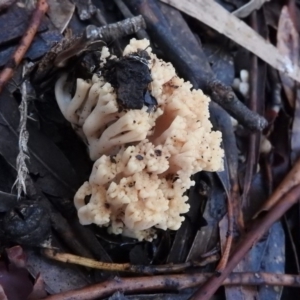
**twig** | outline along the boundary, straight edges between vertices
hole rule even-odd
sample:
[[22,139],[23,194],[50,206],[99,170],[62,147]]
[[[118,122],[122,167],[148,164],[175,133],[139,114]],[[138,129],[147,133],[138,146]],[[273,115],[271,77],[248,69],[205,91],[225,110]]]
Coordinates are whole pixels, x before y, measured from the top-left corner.
[[172,32],[168,23],[156,3],[152,0],[126,0],[125,2],[138,14],[142,14],[146,22],[148,31],[155,41],[159,46],[161,50],[168,54],[168,58],[185,79],[189,80],[195,88],[200,88],[205,92],[211,95],[212,100],[219,104],[243,125],[252,130],[262,130],[267,124],[266,120],[256,113],[251,111],[241,102],[238,99],[230,87],[225,85],[216,79],[210,67],[206,57],[198,43],[192,45],[197,48],[197,55],[194,51],[190,56],[192,50],[182,44]]
[[[114,0],[115,3],[118,7],[121,12],[125,18],[130,18],[134,17],[134,16],[129,9],[122,0]],[[136,36],[140,39],[145,39],[143,38],[149,39],[149,37],[147,33],[144,29],[140,29],[140,30],[136,32]]]
[[146,25],[142,16],[139,16],[131,18],[116,23],[107,25],[102,27],[97,27],[93,25],[87,26],[85,30],[81,35],[77,37],[67,38],[62,39],[59,44],[52,48],[50,52],[43,58],[39,64],[38,68],[37,73],[34,77],[45,77],[48,71],[53,69],[53,65],[60,68],[65,66],[68,60],[72,57],[77,56],[86,51],[91,43],[96,40],[102,40],[105,42],[109,42],[125,36],[133,34],[142,29],[146,27]]
[[214,1],[207,0],[195,1],[165,0],[161,0],[161,1],[171,5],[204,23],[215,30],[233,40],[237,43],[253,53],[279,71],[285,73],[290,77],[299,82],[300,82],[300,69],[298,65],[293,64],[291,60],[286,56],[281,55],[277,48],[267,41],[254,31],[244,22],[232,15],[224,8],[219,4]]
[[34,12],[29,25],[21,40],[20,44],[0,74],[0,92],[2,92],[3,88],[8,81],[13,77],[14,70],[20,63],[31,44],[41,22],[42,18],[48,9],[48,5],[46,0],[39,0],[35,11]]
[[55,250],[51,249],[45,249],[41,252],[49,258],[62,262],[75,264],[91,268],[104,270],[115,271],[128,272],[144,274],[150,275],[155,274],[168,273],[172,273],[181,272],[189,268],[194,267],[202,267],[217,260],[217,256],[209,257],[200,262],[188,262],[180,264],[176,264],[160,265],[157,266],[153,265],[132,265],[129,263],[120,264],[112,263],[108,263],[102,262],[87,258],[67,253],[60,253]]
[[76,235],[74,234],[73,230],[67,221],[54,207],[42,192],[36,188],[33,182],[29,176],[28,176],[26,180],[26,185],[27,189],[28,197],[40,203],[47,209],[50,215],[51,220],[51,224],[53,228],[58,234],[65,244],[76,253],[80,255],[83,255],[87,257],[93,257],[90,251],[86,247],[86,245],[83,245]]
[[275,222],[285,214],[287,210],[297,203],[300,196],[300,184],[290,191],[263,217],[259,220],[257,222],[244,236],[244,237],[236,247],[231,256],[226,267],[225,268],[222,273],[217,276],[213,276],[204,284],[200,288],[190,300],[207,300],[211,298],[217,289],[221,286],[223,282],[245,255],[262,237],[272,225]]
[[[198,274],[191,274],[160,276],[130,278],[117,278],[101,283],[79,289],[58,294],[47,297],[45,300],[89,300],[102,298],[110,295],[117,291],[130,292],[145,292],[155,290],[177,291],[198,286],[207,280],[212,274],[204,273]],[[265,273],[231,273],[223,283],[225,285],[252,285],[289,286],[300,287],[300,275],[277,274]]]
[[[227,112],[241,123],[251,130],[255,130],[262,131],[268,124],[264,117],[260,116],[255,112],[249,109],[240,101],[232,90],[232,87],[226,86],[221,82],[217,80],[213,80],[208,83],[208,87],[211,94],[212,100],[214,101],[224,108]],[[241,118],[242,115],[243,121]]]
[[90,40],[101,39],[107,42],[126,36],[136,33],[138,30],[146,28],[145,22],[142,16],[136,16],[138,17],[129,18],[116,23],[110,24],[105,26],[99,27],[92,25],[87,26],[85,33],[86,38]]

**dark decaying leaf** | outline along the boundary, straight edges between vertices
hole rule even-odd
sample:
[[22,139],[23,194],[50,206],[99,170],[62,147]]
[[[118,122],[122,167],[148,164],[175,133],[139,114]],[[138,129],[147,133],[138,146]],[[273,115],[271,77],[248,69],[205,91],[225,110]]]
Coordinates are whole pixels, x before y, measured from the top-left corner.
[[185,219],[178,231],[175,234],[174,240],[167,259],[167,263],[180,263],[185,261],[188,254],[189,248],[192,241],[190,240],[193,238],[194,234],[194,228],[192,228],[191,221],[190,223],[189,219]]
[[18,244],[36,246],[45,241],[50,235],[51,225],[50,220],[50,216],[48,210],[40,204],[26,201],[23,201],[18,203],[15,207],[6,213],[3,220],[3,229],[5,236],[5,238],[9,240]]
[[17,194],[12,191],[12,187],[15,181],[16,171],[6,162],[5,158],[3,158],[0,154],[0,171],[1,169],[0,176],[0,212],[5,212],[9,210],[14,207],[14,206],[17,202]]
[[200,173],[195,175],[193,179],[196,183],[196,185],[190,188],[189,193],[188,191],[189,198],[188,202],[192,209],[185,215],[185,220],[179,230],[175,234],[174,240],[167,259],[167,263],[178,263],[186,261],[191,246],[198,229],[207,224],[205,217],[202,216],[202,207],[207,197],[201,197],[199,193],[199,189],[203,187],[198,184],[202,181],[198,179],[200,179],[202,174]]
[[234,66],[233,62],[233,58],[228,48],[228,40],[223,39],[220,44],[207,43],[203,44],[203,50],[206,55],[212,69],[217,79],[229,86],[231,86],[233,82],[235,74]]
[[[1,32],[0,37],[0,45],[5,44],[9,41],[9,47],[3,46],[0,52],[0,66],[5,65],[17,47],[18,40],[17,39],[22,36],[27,25],[28,19],[31,13],[24,8],[19,7],[14,5],[10,8],[8,12],[0,16],[0,20],[1,24],[7,24],[7,26],[12,26],[10,30]],[[39,58],[43,55],[47,53],[56,43],[62,39],[62,36],[58,30],[45,18],[40,27],[39,28],[39,32],[34,39],[28,50],[25,55],[25,58],[29,58],[31,60],[35,60]],[[13,41],[15,45],[11,45]]]
[[82,287],[86,286],[90,283],[85,275],[78,269],[68,265],[62,263],[51,261],[45,258],[33,250],[28,250],[24,250],[27,256],[27,268],[31,275],[35,278],[40,274],[45,284],[45,288],[48,293],[52,294],[56,294],[65,291],[73,290]]
[[203,218],[207,224],[199,229],[195,237],[187,257],[187,261],[200,260],[202,255],[214,249],[219,240],[218,227],[218,223],[226,211],[225,196],[224,190],[222,185],[216,176],[208,173],[205,177],[205,180],[198,181],[198,188],[197,192],[199,193],[198,197],[200,203],[202,197],[202,204],[205,208],[203,210]]
[[[261,262],[260,269],[264,272],[276,273],[283,274],[285,273],[285,237],[283,229],[281,223],[277,221],[272,227],[269,232],[268,240],[266,242],[267,244],[264,253],[263,257],[261,258]],[[283,288],[279,287],[261,286],[258,290],[259,300],[280,300]]]
[[[163,14],[163,17],[167,20],[166,28],[170,30],[177,42],[180,43],[180,49],[182,53],[176,53],[177,49],[172,49],[175,51],[165,51],[168,55],[167,59],[172,62],[179,74],[192,83],[195,88],[203,88],[206,83],[203,79],[203,74],[209,78],[213,76],[213,74],[202,48],[180,12],[174,8],[163,3],[157,2]],[[158,40],[162,37],[157,36],[156,41],[160,41],[159,45],[162,50],[164,50],[164,46],[163,41]],[[180,60],[176,57],[183,53],[185,54],[184,60]],[[154,29],[147,27],[149,31],[153,30],[153,35],[157,35]],[[166,30],[164,24],[161,24],[162,26],[161,30]],[[201,70],[200,72],[199,66],[201,66]],[[153,3],[151,7],[154,7]]]
[[[0,36],[0,46],[1,46],[21,37],[24,33],[24,29],[25,29],[29,21],[31,13],[26,7],[21,7],[17,5],[12,5],[6,12],[0,15],[0,22],[2,30]],[[45,31],[48,27],[46,20],[44,20],[39,28],[39,31]]]
[[275,122],[273,131],[270,137],[270,140],[274,148],[272,167],[273,180],[273,184],[274,184],[273,188],[276,187],[287,173],[289,169],[290,163],[290,136],[291,132],[290,130],[291,122],[291,118],[281,109]]
[[[3,46],[0,52],[0,66],[4,66],[9,60],[13,53],[17,47],[17,40],[14,45],[10,45],[14,40],[22,36],[27,23],[28,18],[31,13],[23,13],[27,11],[23,8],[18,8],[15,13],[16,8],[14,8],[12,12],[13,14],[17,14],[18,17],[20,13],[21,14],[25,14],[23,16],[17,24],[11,24],[11,22],[15,22],[20,19],[14,19],[14,16],[11,16],[9,12],[0,17],[0,23],[1,22],[7,22],[7,20],[2,20],[1,18],[13,18],[9,22],[7,26],[11,26],[15,25],[16,27],[12,30],[12,34],[4,31],[0,33],[0,45],[9,42],[9,47]],[[24,57],[31,60],[35,60],[39,58],[48,52],[56,43],[62,39],[62,36],[59,31],[51,26],[47,31],[49,21],[44,21],[40,27],[40,31],[38,35],[34,38],[33,42],[26,53]],[[22,21],[23,17],[27,18]]]
[[[35,175],[36,182],[43,191],[51,195],[66,197],[73,197],[74,193],[79,185],[77,181],[77,178],[69,162],[56,145],[32,125],[28,123],[29,141],[29,151],[30,161],[28,166],[30,173]],[[18,137],[19,115],[18,106],[14,98],[6,91],[1,94],[0,109],[0,140],[0,152],[11,165],[15,167],[16,158],[18,153]]]
[[2,191],[0,191],[0,212],[5,212],[9,210],[15,206],[17,204],[18,198],[16,194],[7,193]]
[[[252,249],[238,265],[235,270],[240,272],[244,271],[261,272],[268,270],[277,263],[277,272],[282,273],[284,266],[284,257],[283,252],[284,238],[284,234],[280,223],[273,225],[273,226],[267,236],[256,245]],[[282,290],[278,289],[261,287],[257,289],[252,287],[251,288],[241,287],[227,287],[225,288],[227,299],[253,299],[254,296],[257,299],[266,299],[267,296],[270,299],[276,299]],[[252,216],[266,199],[268,194],[264,177],[259,172],[253,179],[249,192],[249,205],[247,209],[247,215]],[[227,220],[225,217],[220,224],[220,236],[223,243],[226,236]],[[272,245],[277,245],[273,248],[272,250]],[[277,262],[271,262],[272,259]]]

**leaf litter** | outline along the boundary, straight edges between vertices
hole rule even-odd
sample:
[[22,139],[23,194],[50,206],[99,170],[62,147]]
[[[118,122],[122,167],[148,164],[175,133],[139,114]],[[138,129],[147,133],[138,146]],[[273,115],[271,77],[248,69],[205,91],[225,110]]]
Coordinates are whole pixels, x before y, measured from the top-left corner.
[[[191,1],[184,7],[177,1],[120,1],[97,3],[77,1],[49,1],[50,12],[44,16],[29,49],[19,67],[6,65],[15,50],[35,9],[22,1],[7,3],[0,13],[0,22],[6,26],[0,36],[0,64],[4,71],[8,68],[16,74],[0,95],[0,160],[5,176],[0,176],[0,234],[3,239],[0,271],[9,284],[0,281],[2,299],[95,299],[100,296],[110,299],[207,299],[224,283],[226,289],[219,289],[216,298],[221,299],[288,299],[290,287],[298,284],[296,275],[285,274],[285,267],[294,259],[285,254],[293,246],[295,254],[299,248],[296,232],[299,228],[299,215],[290,212],[285,215],[290,243],[285,242],[285,231],[279,219],[295,200],[299,192],[298,129],[298,54],[299,50],[297,17],[300,11],[293,1],[271,5],[265,1]],[[91,164],[84,146],[61,116],[53,97],[53,84],[60,72],[67,69],[74,80],[79,69],[91,75],[90,68],[99,63],[91,57],[104,42],[87,47],[72,43],[79,35],[90,34],[84,28],[88,25],[111,24],[140,13],[144,18],[154,51],[165,60],[172,62],[180,75],[212,96],[211,117],[212,124],[223,133],[223,146],[226,153],[225,170],[214,174],[202,172],[195,175],[196,185],[188,192],[191,209],[178,232],[159,232],[157,240],[151,242],[140,242],[120,237],[106,237],[99,229],[92,226],[85,228],[79,223],[71,200],[82,181],[87,179]],[[153,107],[158,104],[143,91],[149,81],[125,81],[132,62],[122,61],[110,67],[125,70],[124,77],[115,86],[125,109],[130,105],[130,90],[138,90],[136,99]],[[96,259],[108,266],[108,271],[89,269],[47,259],[43,253],[45,246],[58,253],[75,254],[75,264],[79,260]],[[151,277],[133,276],[113,269],[113,262],[147,270],[153,265],[175,270],[182,264],[188,267],[179,275],[164,274]],[[249,97],[233,93],[231,86],[242,70],[248,68],[250,87]],[[113,53],[119,53],[129,38],[112,37],[108,44]],[[28,258],[21,260],[19,266],[9,253],[13,245]],[[242,64],[235,60],[242,50],[252,59]],[[29,60],[35,64],[26,77],[19,76]],[[25,84],[32,85],[35,90],[25,102]],[[233,108],[220,100],[234,97]],[[198,20],[190,17],[200,8],[207,14],[197,14]],[[268,150],[261,150],[261,140],[269,142]],[[250,29],[247,19],[237,20],[236,16],[250,16]],[[22,184],[22,189],[16,188],[13,184],[17,178]],[[46,71],[42,77],[37,71],[42,65]],[[57,55],[63,64],[53,65]],[[247,243],[251,240],[255,241],[251,251]],[[14,296],[7,287],[16,286]],[[47,219],[52,225],[51,235],[47,224]],[[43,233],[37,239],[36,230]],[[171,7],[161,2],[166,2],[178,8]],[[266,129],[266,120],[272,120]],[[199,262],[204,260],[205,264],[200,266]],[[142,74],[144,65],[140,64]]]

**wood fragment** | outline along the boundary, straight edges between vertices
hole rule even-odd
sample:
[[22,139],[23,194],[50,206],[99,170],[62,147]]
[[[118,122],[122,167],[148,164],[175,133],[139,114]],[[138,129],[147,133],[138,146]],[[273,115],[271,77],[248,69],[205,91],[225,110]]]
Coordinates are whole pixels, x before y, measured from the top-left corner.
[[[194,274],[172,275],[167,276],[165,275],[130,278],[116,278],[105,282],[82,288],[50,296],[44,299],[47,300],[86,300],[99,299],[110,295],[117,291],[122,291],[128,293],[146,292],[155,290],[166,291],[178,291],[183,289],[195,287],[200,285],[213,274],[206,273],[196,273]],[[232,273],[223,282],[224,285],[252,285],[289,286],[300,287],[300,275],[279,274],[265,273]]]
[[28,27],[22,38],[20,43],[18,47],[11,58],[3,69],[0,74],[0,92],[2,92],[3,88],[6,84],[12,77],[15,69],[20,63],[31,44],[41,22],[42,18],[48,9],[48,5],[46,0],[39,0]]
[[41,251],[46,257],[62,262],[75,264],[91,268],[103,270],[115,271],[137,273],[150,275],[155,274],[168,273],[172,273],[181,272],[189,268],[194,267],[202,267],[210,263],[214,262],[219,258],[215,255],[207,258],[199,262],[188,262],[180,264],[154,265],[132,265],[129,263],[118,264],[116,263],[108,263],[87,258],[67,253],[61,253],[49,248]]
[[235,267],[243,258],[253,246],[257,243],[276,221],[284,215],[288,209],[290,209],[293,205],[297,203],[300,196],[300,185],[298,185],[292,189],[285,195],[281,199],[267,214],[260,219],[258,219],[254,225],[244,236],[236,247],[232,253],[227,265],[221,274],[212,276],[209,280],[204,283],[190,300],[209,300],[214,294],[218,288],[222,285],[224,281],[229,275]]
[[[218,80],[214,80],[207,83],[211,94],[212,100],[219,104],[222,107],[232,116],[236,119],[242,124],[251,130],[256,131],[262,131],[268,124],[264,117],[260,116],[255,112],[248,109],[237,97],[230,87],[226,86]],[[243,116],[243,119],[240,117]]]
[[288,57],[281,55],[277,48],[264,39],[244,22],[240,20],[231,14],[224,8],[215,1],[207,0],[196,1],[196,0],[185,1],[175,0],[160,0],[163,2],[171,5],[202,22],[231,39],[259,57],[266,62],[279,71],[283,72],[300,83],[300,69],[298,65],[294,65]]
[[135,16],[137,17],[128,18],[119,22],[100,27],[98,27],[91,25],[87,26],[85,33],[86,38],[90,40],[101,39],[107,42],[126,36],[130,35],[135,33],[141,29],[145,29],[146,25],[144,20],[142,16]]
[[[114,0],[115,3],[118,7],[121,12],[125,18],[130,18],[134,17],[134,16],[129,9],[122,0]],[[143,39],[145,38],[150,40],[150,39],[147,33],[144,29],[140,29],[140,30],[136,32],[136,37],[137,35],[138,39]]]
[[58,54],[54,61],[54,65],[57,67],[64,67],[70,58],[80,54],[88,49],[89,45],[94,41],[98,40],[102,40],[105,42],[109,42],[113,40],[116,40],[122,37],[133,34],[141,29],[146,27],[145,22],[142,16],[136,16],[138,17],[129,18],[119,22],[100,27],[97,27],[93,25],[88,25],[85,30],[82,36],[76,38],[70,43],[65,44],[69,46]]

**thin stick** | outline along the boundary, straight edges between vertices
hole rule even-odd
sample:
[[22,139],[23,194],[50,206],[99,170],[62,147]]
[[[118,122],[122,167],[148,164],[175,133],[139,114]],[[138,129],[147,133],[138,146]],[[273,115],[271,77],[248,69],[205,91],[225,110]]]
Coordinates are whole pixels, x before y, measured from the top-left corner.
[[[53,48],[51,53],[49,55],[49,59],[45,56],[44,60],[52,67],[51,63],[54,59],[54,65],[57,67],[64,67],[70,58],[80,54],[84,51],[86,51],[88,47],[93,41],[98,40],[102,40],[105,42],[109,42],[113,40],[116,40],[122,37],[133,34],[142,29],[146,27],[145,21],[142,16],[136,16],[138,17],[129,18],[116,23],[105,25],[107,26],[97,27],[93,25],[88,25],[84,31],[82,35],[74,38],[70,41],[70,39],[63,39],[57,46]],[[53,52],[58,54],[54,55],[53,56]]]
[[202,267],[210,263],[217,261],[218,257],[215,255],[207,258],[200,262],[188,262],[180,264],[176,264],[160,265],[157,266],[153,265],[132,265],[129,263],[120,264],[103,262],[71,254],[67,253],[60,253],[52,249],[45,249],[41,252],[49,258],[66,263],[70,263],[92,268],[104,270],[115,271],[128,272],[144,274],[153,275],[151,274],[156,274],[181,272],[191,267]]
[[0,92],[2,92],[3,88],[6,84],[12,77],[15,69],[20,63],[31,44],[37,31],[42,19],[48,8],[47,0],[39,0],[36,9],[33,14],[29,25],[21,40],[20,44],[0,74]]
[[[206,281],[212,274],[204,273],[198,274],[187,274],[179,275],[159,276],[131,278],[117,278],[101,283],[79,289],[58,294],[47,297],[45,300],[88,300],[97,299],[108,296],[117,291],[130,292],[143,292],[155,290],[159,290],[178,291],[183,289],[195,287]],[[259,285],[282,286],[287,286],[300,287],[300,275],[275,274],[267,273],[231,273],[223,283],[225,285]]]
[[237,97],[233,91],[231,87],[225,85],[218,80],[213,80],[208,82],[208,88],[210,92],[212,100],[219,104],[222,107],[232,116],[236,119],[243,125],[254,131],[256,130],[261,131],[266,127],[268,123],[265,118],[259,115],[255,112],[247,108]]
[[[130,18],[134,17],[134,16],[129,9],[122,0],[114,0],[115,3],[118,7],[121,12],[125,18]],[[138,39],[143,39],[145,38],[150,40],[150,39],[147,33],[144,29],[140,29],[140,30],[136,32],[136,37],[137,35]]]
[[191,300],[206,300],[210,299],[218,288],[222,285],[224,281],[230,273],[246,254],[262,237],[272,225],[274,223],[285,214],[287,210],[293,206],[298,200],[300,196],[300,184],[286,194],[266,215],[256,222],[255,226],[247,233],[246,233],[244,237],[233,252],[227,265],[221,274],[218,274],[218,276],[212,276],[196,293]]

